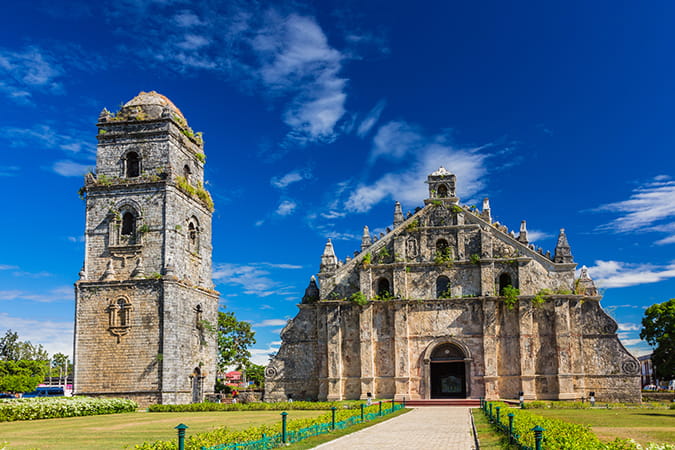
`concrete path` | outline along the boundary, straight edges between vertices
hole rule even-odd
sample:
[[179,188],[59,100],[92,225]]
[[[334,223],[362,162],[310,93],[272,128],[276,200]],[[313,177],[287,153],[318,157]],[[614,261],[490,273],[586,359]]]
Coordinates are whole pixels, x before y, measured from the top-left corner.
[[321,445],[314,448],[329,450],[386,449],[409,450],[416,449],[443,450],[471,450],[476,448],[471,426],[470,407],[427,407],[415,408],[410,412],[357,432]]

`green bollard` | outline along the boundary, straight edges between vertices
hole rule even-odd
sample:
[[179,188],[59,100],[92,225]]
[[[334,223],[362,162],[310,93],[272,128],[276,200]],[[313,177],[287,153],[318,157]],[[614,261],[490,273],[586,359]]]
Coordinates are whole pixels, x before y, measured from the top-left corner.
[[531,430],[534,431],[535,445],[535,450],[542,450],[543,431],[545,431],[545,429],[538,425]]
[[379,401],[379,416],[382,416],[382,401]]
[[391,404],[391,413],[395,412],[394,411],[395,401],[392,397]]
[[178,431],[177,430],[178,436],[178,450],[184,450],[184,443],[186,431],[187,428],[190,428],[186,425],[182,423],[175,427]]
[[282,443],[286,444],[287,442],[287,417],[288,413],[284,411],[284,412],[281,413],[282,419]]
[[494,409],[496,409],[496,421],[499,426],[500,423],[500,411],[501,407],[498,406]]
[[331,430],[335,430],[336,414],[336,407],[334,406],[332,407],[331,408],[332,415]]
[[364,422],[365,420],[365,416],[364,409],[365,405],[362,403],[360,404],[361,414],[361,422]]
[[513,443],[513,429],[514,413],[510,413],[508,414],[509,426],[509,442],[510,444]]
[[490,403],[488,404],[489,408],[489,417],[491,421],[493,417],[493,411],[492,413],[493,407],[492,403]]
[[405,396],[403,397],[402,408],[406,408],[406,398]]

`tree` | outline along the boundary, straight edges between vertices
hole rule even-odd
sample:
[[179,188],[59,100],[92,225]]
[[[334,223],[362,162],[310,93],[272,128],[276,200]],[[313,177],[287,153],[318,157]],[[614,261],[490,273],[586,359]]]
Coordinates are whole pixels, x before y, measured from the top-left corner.
[[0,360],[11,361],[27,360],[40,361],[49,361],[49,356],[46,350],[39,344],[36,346],[29,341],[21,342],[19,339],[18,334],[10,329],[8,329],[5,334],[0,340]]
[[659,304],[655,304],[649,307],[645,312],[645,316],[642,320],[642,330],[640,334],[640,338],[645,340],[654,348],[652,358],[656,379],[666,380],[671,379],[675,376],[675,298],[670,300]]
[[265,376],[264,377],[265,366],[260,365],[247,361],[244,367],[246,375],[247,380],[253,382],[258,388],[262,388],[264,386],[264,382]]
[[66,379],[68,375],[68,356],[61,353],[57,353],[53,355],[52,361],[54,366],[59,368],[59,385],[65,385],[64,377]]
[[29,392],[35,390],[38,384],[42,382],[48,369],[46,361],[34,361],[22,360],[20,361],[0,361],[0,392],[16,393]]
[[251,352],[247,349],[252,345],[256,343],[255,334],[251,329],[251,324],[247,322],[242,322],[238,321],[233,312],[226,312],[218,311],[217,339],[218,347],[218,366],[220,370],[224,370],[227,366],[234,365],[240,365],[244,366],[251,356]]

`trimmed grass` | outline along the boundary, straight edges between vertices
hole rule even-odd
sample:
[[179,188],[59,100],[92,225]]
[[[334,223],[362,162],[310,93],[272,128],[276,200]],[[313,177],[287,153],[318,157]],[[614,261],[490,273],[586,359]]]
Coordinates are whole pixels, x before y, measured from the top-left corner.
[[555,418],[578,424],[590,425],[594,433],[602,440],[607,442],[618,438],[633,439],[644,446],[650,442],[675,444],[675,410],[655,409],[582,409],[578,410],[566,409],[534,409],[528,411],[542,416]]
[[[280,411],[255,411],[249,412],[233,411],[227,412],[148,413],[142,412],[94,416],[0,423],[0,449],[4,441],[9,443],[8,449],[15,450],[35,449],[46,450],[68,450],[79,449],[118,450],[148,441],[176,439],[176,431],[174,427],[180,423],[188,425],[187,435],[211,430],[222,425],[232,429],[241,429],[281,421]],[[296,411],[289,411],[288,419],[313,418],[327,411]]]
[[411,411],[411,409],[402,409],[386,416],[368,422],[357,424],[342,430],[337,430],[330,433],[312,437],[290,445],[285,448],[293,450],[302,450],[311,449],[321,444],[334,440],[338,438],[366,428]]
[[481,450],[502,450],[515,449],[515,446],[509,446],[508,441],[505,435],[495,430],[492,425],[488,422],[487,418],[483,412],[479,409],[471,409]]

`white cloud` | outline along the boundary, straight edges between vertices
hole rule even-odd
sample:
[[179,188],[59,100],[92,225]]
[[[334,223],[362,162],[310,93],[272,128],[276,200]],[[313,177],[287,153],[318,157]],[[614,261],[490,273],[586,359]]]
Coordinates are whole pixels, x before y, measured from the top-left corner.
[[15,270],[19,268],[18,266],[2,264],[0,264],[0,270]]
[[626,332],[631,331],[640,331],[642,327],[641,326],[640,324],[634,323],[619,323],[618,326],[618,330]]
[[675,264],[663,266],[657,266],[646,264],[632,264],[623,262],[596,260],[595,265],[588,268],[589,273],[599,287],[608,288],[618,288],[659,282],[671,278],[675,278]]
[[266,319],[268,320],[264,320],[261,322],[252,324],[252,326],[257,327],[281,326],[285,326],[289,320],[285,319]]
[[72,176],[82,176],[88,172],[93,170],[94,164],[83,164],[68,160],[62,160],[54,163],[52,167],[52,171],[60,175],[69,177]]
[[204,36],[192,34],[185,34],[183,41],[178,43],[177,46],[185,50],[195,50],[210,44],[210,40]]
[[254,295],[261,297],[266,297],[274,294],[281,295],[287,295],[294,292],[295,287],[283,285],[270,277],[270,271],[261,267],[268,267],[271,269],[295,269],[296,266],[289,264],[257,263],[242,265],[227,263],[214,264],[213,275],[214,282],[224,284],[237,285],[242,287],[245,294]]
[[535,242],[551,238],[553,237],[553,235],[549,233],[543,231],[532,229],[528,229],[527,234],[528,240],[531,242]]
[[378,129],[371,155],[371,162],[381,157],[397,160],[405,158],[405,165],[401,171],[388,173],[372,183],[359,185],[349,195],[344,204],[346,210],[352,212],[366,212],[378,203],[386,199],[399,201],[406,207],[418,204],[428,196],[428,188],[424,182],[429,174],[443,166],[457,176],[457,194],[465,200],[469,200],[484,187],[484,176],[488,171],[484,163],[488,155],[480,153],[481,148],[467,149],[458,149],[448,144],[446,135],[424,136],[419,129],[404,122],[391,122]]
[[363,120],[359,126],[357,130],[357,135],[362,138],[366,136],[379,119],[383,110],[386,105],[386,100],[380,100],[366,116]]
[[288,173],[281,177],[273,177],[269,182],[275,187],[281,189],[285,188],[291,184],[307,179],[311,178],[311,174],[309,171],[299,170],[295,170]]
[[19,290],[0,290],[0,300],[24,300],[44,303],[48,303],[64,301],[70,301],[74,299],[74,294],[72,286],[59,286],[61,287],[54,288],[44,293],[38,293]]
[[174,16],[173,20],[176,25],[182,28],[188,28],[196,26],[203,25],[203,22],[192,11],[186,10],[180,12]]
[[249,349],[251,355],[251,361],[255,364],[266,366],[270,360],[270,355],[278,352],[280,346],[277,342],[273,342],[266,348],[253,348]]
[[628,200],[611,203],[598,207],[595,211],[606,211],[620,213],[618,217],[599,228],[622,233],[640,231],[665,232],[671,235],[657,241],[657,244],[670,244],[675,243],[675,181],[664,175],[659,175],[650,182],[635,189]]
[[0,313],[0,329],[11,329],[18,333],[20,339],[24,341],[27,340],[35,345],[40,344],[47,350],[50,355],[60,352],[70,356],[71,360],[73,355],[73,322],[45,321],[10,316],[6,313]]
[[287,200],[283,200],[279,205],[276,211],[275,210],[275,214],[282,216],[286,216],[292,214],[297,206],[295,202]]
[[18,175],[19,166],[0,166],[0,177],[3,176],[14,176]]
[[20,51],[13,51],[0,49],[0,76],[3,80],[0,84],[0,89],[9,99],[21,104],[31,103],[31,90],[37,90],[54,93],[58,93],[63,89],[58,79],[63,73],[63,69],[43,50],[35,46],[29,46]]

